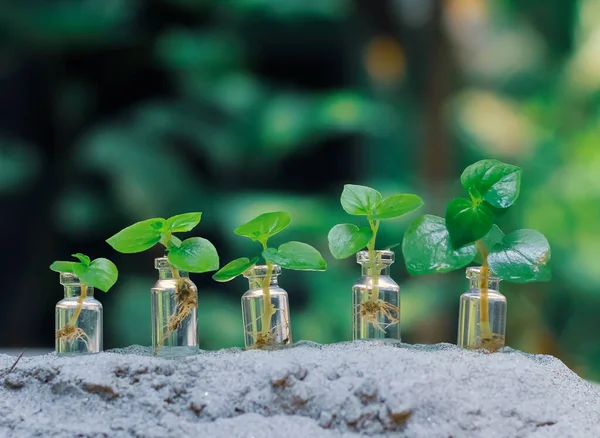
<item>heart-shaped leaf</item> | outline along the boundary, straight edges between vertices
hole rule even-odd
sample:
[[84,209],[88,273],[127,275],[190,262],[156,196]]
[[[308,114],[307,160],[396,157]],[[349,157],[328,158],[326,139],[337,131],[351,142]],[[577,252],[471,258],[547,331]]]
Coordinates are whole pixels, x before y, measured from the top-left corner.
[[333,227],[329,233],[328,236],[329,247],[332,254],[336,259],[343,259],[351,256],[365,247],[369,243],[373,236],[372,230],[368,227],[360,228],[352,224],[340,224]]
[[462,198],[455,198],[448,204],[446,212],[446,227],[448,228],[454,248],[459,248],[467,244],[472,243],[486,235],[492,227],[494,218],[492,211],[483,203],[474,203],[473,201]]
[[387,197],[380,203],[376,207],[371,216],[372,219],[379,220],[392,219],[400,217],[414,211],[424,205],[423,201],[419,196],[412,194],[396,194]]
[[551,251],[549,243],[543,234],[535,230],[523,229],[508,234],[492,250],[489,255],[488,260],[490,267],[495,274],[504,280],[517,283],[526,283],[540,281],[548,281],[552,278],[549,264],[551,257]]
[[216,273],[212,276],[214,280],[220,282],[225,282],[229,281],[242,274],[249,269],[255,265],[259,259],[259,257],[255,257],[251,260],[245,257],[234,260],[227,264]]
[[166,222],[165,228],[173,233],[180,232],[189,232],[198,225],[201,219],[202,212],[193,212],[191,213],[186,213],[170,217]]
[[118,278],[118,271],[114,263],[107,259],[103,258],[98,258],[92,262],[87,266],[81,263],[76,263],[74,266],[74,272],[84,284],[90,287],[94,287],[106,292],[115,284]]
[[265,242],[270,237],[278,233],[287,227],[291,221],[291,216],[285,212],[272,212],[262,214],[234,230],[234,233],[242,236],[251,238],[254,241],[258,241]]
[[326,271],[327,264],[317,249],[305,243],[292,241],[281,245],[278,249],[270,248],[263,251],[262,256],[268,261],[287,269],[298,270],[305,270]]
[[461,177],[461,183],[466,190],[476,189],[484,198],[488,202],[494,207],[499,208],[508,208],[516,201],[519,195],[522,170],[516,166],[503,163],[497,160],[488,159],[479,161],[466,168]]
[[168,254],[168,261],[176,268],[187,272],[198,273],[213,271],[219,269],[219,257],[216,249],[212,243],[206,239],[198,237],[193,237],[183,241],[179,247],[172,247]]
[[341,197],[341,205],[346,212],[352,215],[371,215],[382,200],[382,196],[378,191],[366,186],[354,185],[346,184]]
[[114,249],[122,253],[136,253],[144,251],[152,247],[160,241],[162,230],[165,224],[165,220],[161,218],[154,218],[135,223],[127,227],[111,237],[107,241]]
[[474,244],[469,245],[456,249],[452,246],[451,239],[443,218],[430,215],[424,215],[413,222],[406,232],[403,240],[402,249],[408,271],[412,275],[417,275],[449,272],[467,266],[475,257],[477,250]]

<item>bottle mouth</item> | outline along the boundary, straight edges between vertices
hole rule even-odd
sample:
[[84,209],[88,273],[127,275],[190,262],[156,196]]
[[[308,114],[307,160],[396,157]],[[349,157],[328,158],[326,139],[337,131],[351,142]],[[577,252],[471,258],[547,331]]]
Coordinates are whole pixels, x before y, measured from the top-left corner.
[[64,286],[77,286],[81,285],[81,282],[78,276],[73,273],[68,273],[64,272],[66,273],[60,273],[60,284]]
[[[380,264],[391,265],[395,260],[395,253],[390,250],[377,250],[375,251],[377,263]],[[357,262],[358,264],[362,264],[370,262],[369,251],[363,250],[365,251],[360,251],[356,254]]]
[[[255,265],[243,274],[244,277],[249,279],[259,277],[265,277],[267,274],[267,265]],[[281,272],[281,266],[274,264],[272,267],[272,275],[275,276],[279,275]]]
[[[480,274],[481,268],[482,267],[476,266],[474,267],[468,267],[466,270],[466,278],[471,279],[475,279],[480,277],[481,273]],[[501,278],[498,277],[490,270],[488,281],[501,281]]]

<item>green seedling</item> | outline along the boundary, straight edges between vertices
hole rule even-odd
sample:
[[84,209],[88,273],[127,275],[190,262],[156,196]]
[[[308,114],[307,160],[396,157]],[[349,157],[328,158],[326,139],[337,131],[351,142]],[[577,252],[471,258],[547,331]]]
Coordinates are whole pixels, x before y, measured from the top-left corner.
[[88,287],[96,288],[106,292],[116,283],[118,276],[118,270],[114,263],[105,258],[99,258],[93,261],[87,256],[80,253],[71,255],[80,262],[66,261],[56,261],[50,265],[50,269],[55,272],[62,273],[72,273],[79,278],[81,286],[81,294],[77,301],[77,305],[73,314],[66,326],[56,331],[55,335],[57,339],[71,342],[77,339],[81,340],[88,346],[89,337],[83,330],[76,325],[82,310],[84,300],[87,296]]
[[447,206],[445,218],[429,215],[418,218],[409,228],[404,237],[403,252],[408,272],[413,275],[448,272],[465,267],[473,262],[480,264],[480,321],[481,341],[478,347],[494,352],[504,345],[503,336],[492,333],[489,320],[488,283],[491,271],[501,279],[509,282],[524,283],[551,280],[550,266],[551,250],[548,241],[540,232],[529,229],[518,230],[505,235],[495,223],[515,202],[519,195],[522,171],[519,167],[488,159],[477,162],[466,168],[461,177],[462,186],[469,193],[469,198],[454,198]]
[[168,219],[154,218],[135,223],[127,227],[108,239],[107,242],[116,250],[122,253],[138,253],[150,249],[159,243],[163,245],[166,251],[172,275],[175,282],[175,297],[177,304],[175,313],[170,316],[163,339],[157,344],[162,345],[171,333],[176,330],[198,304],[196,294],[190,292],[191,281],[180,276],[179,271],[195,273],[201,273],[218,270],[219,266],[219,259],[217,251],[213,244],[206,239],[199,237],[192,237],[182,241],[173,233],[188,232],[195,228],[200,222],[202,213],[198,212],[193,212],[173,216]]
[[[261,215],[234,230],[235,234],[246,237],[261,244],[262,248],[261,256],[265,260],[266,268],[266,274],[258,286],[263,292],[263,312],[261,316],[261,331],[248,333],[254,340],[257,349],[275,345],[270,326],[271,319],[277,310],[271,302],[270,285],[274,265],[278,265],[282,268],[294,270],[311,271],[326,271],[327,264],[317,249],[305,243],[294,241],[287,242],[277,248],[269,247],[268,241],[271,237],[285,229],[292,222],[289,214],[285,212],[269,212]],[[251,272],[261,257],[256,256],[251,259],[245,257],[234,260],[226,265],[213,275],[213,279],[220,282],[227,282],[245,273]]]
[[[384,266],[377,258],[376,245],[377,235],[381,221],[399,218],[418,209],[424,204],[419,196],[412,194],[395,194],[384,198],[379,191],[369,187],[349,184],[344,186],[341,198],[341,205],[348,214],[358,216],[364,216],[368,222],[368,226],[359,227],[353,224],[338,224],[331,229],[328,235],[329,248],[333,256],[337,259],[345,259],[366,248],[369,254],[370,272],[372,276],[372,292],[367,300],[360,304],[358,311],[365,321],[383,331],[385,329],[379,325],[379,314],[384,315],[390,321],[390,325],[398,322],[398,308],[379,298],[379,277]],[[390,249],[397,245],[391,245],[385,249]]]

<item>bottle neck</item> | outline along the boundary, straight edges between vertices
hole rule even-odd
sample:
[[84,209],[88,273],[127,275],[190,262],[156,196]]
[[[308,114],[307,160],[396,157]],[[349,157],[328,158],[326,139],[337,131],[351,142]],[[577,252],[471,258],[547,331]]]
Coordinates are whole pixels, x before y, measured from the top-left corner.
[[[249,289],[258,289],[263,288],[266,276],[264,275],[256,275],[247,277],[249,282]],[[270,278],[269,284],[269,288],[278,286],[278,274],[272,274]]]
[[[500,280],[495,278],[492,278],[488,280],[487,285],[488,290],[500,291],[499,290],[499,286]],[[479,276],[476,276],[469,279],[470,283],[470,289],[480,289],[481,287],[481,280]]]
[[176,268],[170,268],[162,269],[163,268],[159,269],[159,279],[162,280],[166,279],[183,278],[189,278],[189,274],[186,272],[177,270]]
[[92,298],[94,295],[94,287],[83,286],[83,288],[81,284],[71,284],[64,286],[64,294],[65,298],[80,297],[82,294],[83,289],[85,289],[85,293],[86,297]]
[[388,264],[379,264],[376,268],[374,274],[373,271],[372,266],[369,264],[361,264],[361,268],[362,276],[372,277],[375,274],[385,276],[389,276],[390,274],[390,265]]

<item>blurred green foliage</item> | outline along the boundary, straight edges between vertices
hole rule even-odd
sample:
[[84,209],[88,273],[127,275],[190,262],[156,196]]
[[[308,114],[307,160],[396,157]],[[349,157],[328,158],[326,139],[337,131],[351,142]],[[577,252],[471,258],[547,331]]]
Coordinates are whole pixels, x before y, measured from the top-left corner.
[[[600,344],[595,337],[600,306],[599,233],[600,209],[600,0],[507,1],[477,0],[416,1],[276,0],[14,0],[0,3],[0,202],[4,229],[20,230],[4,243],[28,260],[27,270],[11,277],[8,290],[28,291],[3,313],[2,332],[9,332],[27,312],[32,325],[3,344],[52,345],[52,305],[61,298],[57,278],[46,270],[46,263],[81,248],[94,257],[113,256],[123,276],[105,303],[106,347],[149,342],[149,290],[155,280],[151,259],[162,254],[115,257],[103,240],[129,223],[154,216],[162,217],[185,211],[204,211],[203,227],[219,249],[223,263],[249,251],[251,244],[232,234],[235,227],[264,211],[285,210],[293,215],[293,236],[327,253],[326,235],[331,226],[345,219],[338,200],[344,182],[377,186],[383,193],[418,192],[426,200],[425,212],[441,214],[444,199],[458,195],[460,169],[481,158],[492,157],[524,167],[522,199],[499,224],[504,228],[538,228],[552,243],[554,280],[548,284],[502,285],[509,302],[507,344],[528,351],[555,354],[587,378],[600,379]],[[326,342],[346,340],[350,335],[350,290],[360,271],[357,264],[329,259],[329,272],[308,275],[285,271],[279,282],[290,294],[294,338]],[[409,342],[455,342],[458,296],[468,286],[461,274],[409,279],[399,255],[391,273],[402,286],[402,337]],[[240,279],[225,285],[215,284],[208,275],[193,278],[200,287],[199,327],[202,347],[211,349],[242,344],[239,300],[247,285]],[[381,230],[381,243],[399,242],[410,221],[403,218]]]

